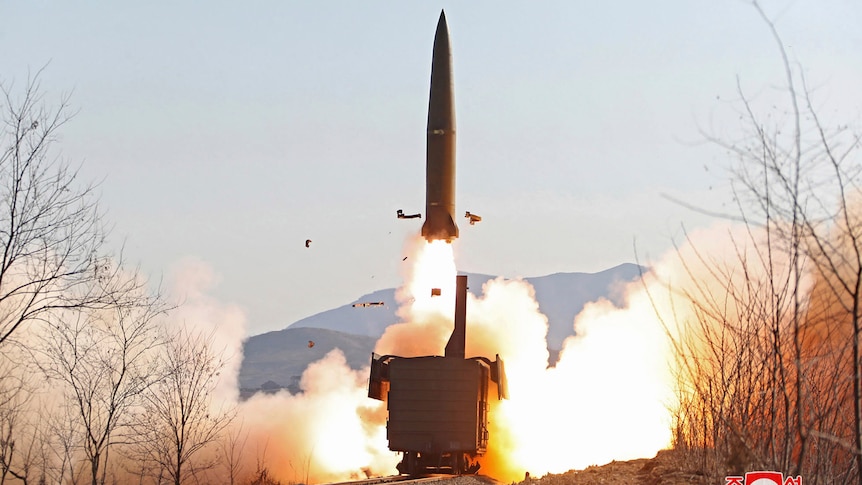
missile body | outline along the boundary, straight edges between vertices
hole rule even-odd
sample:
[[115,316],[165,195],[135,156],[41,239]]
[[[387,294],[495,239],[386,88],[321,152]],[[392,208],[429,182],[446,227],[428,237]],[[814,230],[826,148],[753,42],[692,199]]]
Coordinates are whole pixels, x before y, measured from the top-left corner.
[[426,219],[422,227],[421,234],[427,241],[442,240],[449,242],[458,237],[459,231],[454,221],[455,207],[455,119],[451,53],[448,28],[444,12],[441,12],[434,39],[427,126],[426,157]]

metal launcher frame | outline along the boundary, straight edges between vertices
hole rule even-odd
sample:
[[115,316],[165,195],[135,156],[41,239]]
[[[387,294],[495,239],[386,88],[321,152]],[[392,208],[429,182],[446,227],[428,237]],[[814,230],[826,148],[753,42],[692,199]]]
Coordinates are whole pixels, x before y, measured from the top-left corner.
[[503,360],[497,354],[494,361],[484,357],[465,358],[467,276],[457,276],[454,329],[446,346],[444,356],[403,357],[372,354],[368,397],[387,402],[388,411],[387,434],[390,450],[404,453],[403,461],[397,466],[401,473],[416,475],[430,472],[459,474],[476,472],[479,465],[472,460],[486,452],[489,436],[487,424],[489,386],[496,383],[498,399],[509,398]]

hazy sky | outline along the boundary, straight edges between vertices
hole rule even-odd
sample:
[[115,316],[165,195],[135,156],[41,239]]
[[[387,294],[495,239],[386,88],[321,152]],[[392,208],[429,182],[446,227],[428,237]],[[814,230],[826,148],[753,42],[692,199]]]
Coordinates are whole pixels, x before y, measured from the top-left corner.
[[[215,294],[246,309],[251,334],[281,328],[302,317],[340,305],[377,289],[400,285],[405,239],[419,231],[422,220],[396,220],[394,211],[424,212],[425,127],[433,35],[441,7],[446,9],[453,49],[458,133],[457,216],[470,209],[485,219],[475,227],[458,218],[462,238],[455,242],[459,269],[508,276],[536,276],[556,272],[596,272],[628,261],[656,259],[680,236],[681,223],[692,229],[712,221],[666,200],[662,194],[717,210],[726,199],[728,158],[717,148],[703,143],[698,126],[732,135],[739,125],[733,109],[738,81],[753,96],[769,102],[784,82],[778,51],[766,25],[745,1],[727,0],[484,2],[310,2],[61,2],[0,0],[0,82],[19,87],[43,65],[42,88],[49,102],[68,92],[78,113],[56,145],[68,160],[82,164],[82,178],[100,181],[101,201],[113,226],[114,245],[125,241],[126,256],[157,280],[186,258],[202,259],[222,277]],[[857,122],[862,101],[862,6],[855,0],[763,1],[780,31],[791,58],[803,66],[825,112],[841,122]]]

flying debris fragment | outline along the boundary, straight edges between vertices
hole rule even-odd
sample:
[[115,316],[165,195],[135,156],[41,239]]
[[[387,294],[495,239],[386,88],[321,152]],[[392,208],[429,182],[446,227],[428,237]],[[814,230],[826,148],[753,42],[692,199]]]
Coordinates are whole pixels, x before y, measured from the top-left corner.
[[376,302],[360,302],[352,304],[353,307],[360,307],[365,308],[369,307],[384,306],[386,302],[378,301]]
[[432,288],[431,291],[431,296],[440,296],[441,294],[441,288]]
[[307,239],[305,241],[305,247],[308,248],[309,248],[312,241],[313,240]]
[[476,222],[480,222],[483,218],[480,216],[467,211],[465,215],[465,217],[470,220],[469,221],[470,225],[475,225]]
[[403,210],[398,208],[397,213],[397,218],[400,219],[406,219],[421,218],[421,213],[409,214],[404,214]]

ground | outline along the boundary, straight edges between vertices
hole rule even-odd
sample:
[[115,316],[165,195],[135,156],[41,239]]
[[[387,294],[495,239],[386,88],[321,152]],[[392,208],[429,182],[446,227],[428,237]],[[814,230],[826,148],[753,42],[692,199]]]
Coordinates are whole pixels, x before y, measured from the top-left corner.
[[[712,481],[686,463],[680,453],[673,450],[661,450],[654,458],[625,461],[616,461],[600,466],[592,466],[582,470],[575,470],[563,473],[530,478],[512,485],[685,485],[705,485],[724,482]],[[445,485],[502,485],[485,476],[465,475],[445,481]]]
[[[530,479],[529,485],[628,485],[634,484],[653,485],[705,485],[710,482],[701,474],[689,467],[678,453],[672,450],[662,450],[653,458],[618,462],[616,461],[600,466],[592,466],[585,469]],[[525,481],[523,485],[529,484]]]

